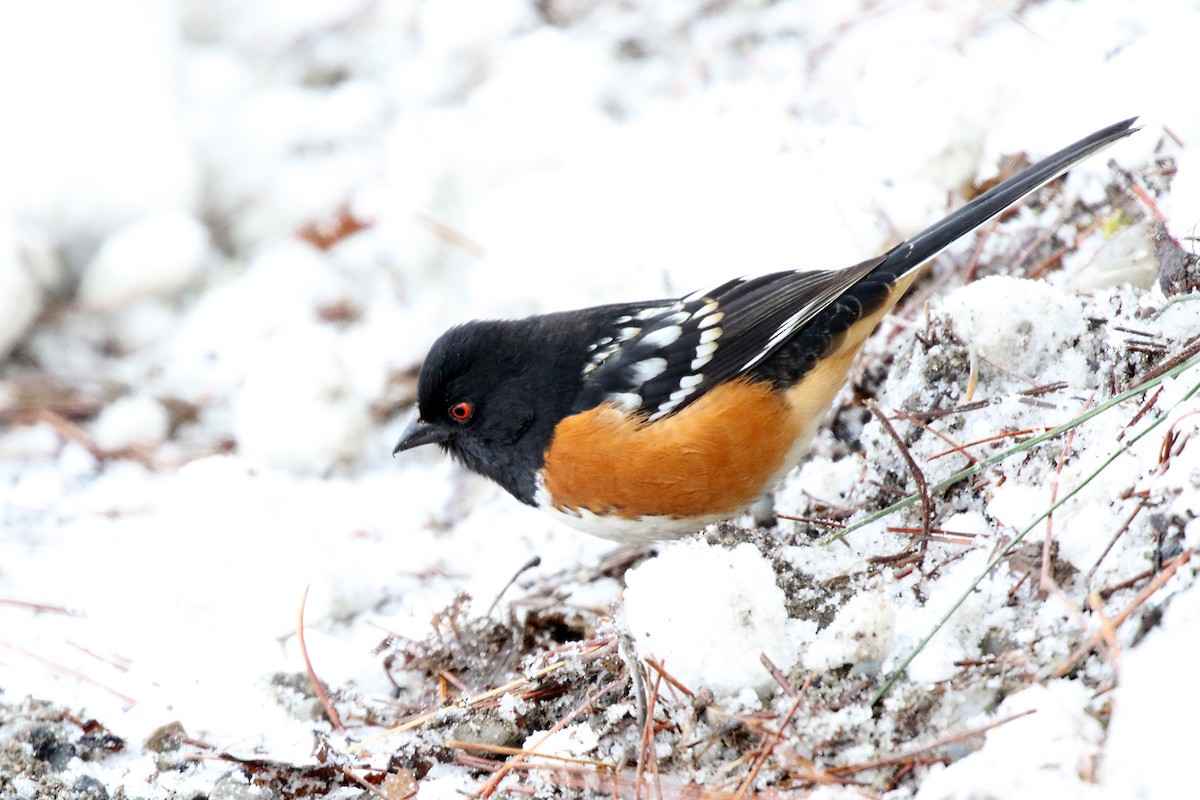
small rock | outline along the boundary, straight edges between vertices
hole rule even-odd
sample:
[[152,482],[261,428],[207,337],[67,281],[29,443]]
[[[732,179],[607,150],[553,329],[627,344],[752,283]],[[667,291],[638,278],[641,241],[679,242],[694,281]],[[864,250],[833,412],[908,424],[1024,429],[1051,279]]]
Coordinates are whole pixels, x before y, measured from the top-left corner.
[[79,800],[108,800],[109,796],[107,789],[100,781],[91,776],[83,775],[76,780],[72,787]]
[[159,753],[172,752],[178,750],[188,737],[185,729],[179,721],[175,721],[156,728],[147,738],[144,743],[144,749]]
[[55,770],[63,770],[76,755],[76,748],[72,743],[62,739],[60,727],[47,724],[40,724],[33,727],[29,732],[29,737],[35,759],[46,762]]
[[251,785],[245,776],[239,773],[230,773],[219,780],[214,786],[212,791],[209,795],[209,800],[272,800],[277,796],[267,787]]
[[453,729],[453,739],[493,746],[510,747],[520,746],[525,735],[512,721],[504,719],[497,714],[485,712],[461,723]]

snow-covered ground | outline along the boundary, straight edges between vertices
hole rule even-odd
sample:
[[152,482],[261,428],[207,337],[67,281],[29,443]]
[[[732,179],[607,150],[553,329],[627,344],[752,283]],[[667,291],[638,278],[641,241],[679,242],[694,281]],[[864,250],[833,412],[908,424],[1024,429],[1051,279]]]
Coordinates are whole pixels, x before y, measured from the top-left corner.
[[[1200,309],[1182,289],[1200,215],[1200,119],[1193,101],[1200,7],[1184,0],[948,3],[582,2],[575,0],[47,1],[0,8],[0,690],[0,797],[294,797],[314,785],[337,796],[450,797],[479,789],[506,755],[445,742],[477,738],[600,761],[551,771],[513,761],[503,792],[633,794],[637,774],[658,767],[643,796],[745,790],[826,797],[1170,797],[1196,792],[1190,728],[1200,709],[1189,673],[1200,658],[1200,593],[1190,555],[1200,543],[1200,447],[1195,448],[1200,370],[1191,368],[930,498],[934,541],[915,549],[921,502],[828,543],[833,527],[785,521],[771,533],[723,527],[663,546],[628,572],[607,560],[612,546],[559,526],[432,451],[390,456],[413,399],[415,371],[432,339],[456,321],[683,293],[739,274],[856,263],[935,220],[1014,153],[1038,158],[1106,124],[1137,114],[1143,130],[1083,165],[984,235],[953,249],[869,345],[844,408],[779,496],[780,513],[852,523],[917,489],[910,464],[859,396],[873,396],[929,483],[1097,407],[1193,351]],[[296,628],[304,589],[307,651],[348,726],[336,732],[310,698]],[[871,698],[958,601],[962,602],[873,712]],[[421,724],[354,749],[389,725],[457,701]],[[462,700],[557,663],[545,676],[469,705]],[[648,709],[657,721],[654,748],[641,752],[637,717]],[[653,657],[647,697],[629,677],[639,658]]]

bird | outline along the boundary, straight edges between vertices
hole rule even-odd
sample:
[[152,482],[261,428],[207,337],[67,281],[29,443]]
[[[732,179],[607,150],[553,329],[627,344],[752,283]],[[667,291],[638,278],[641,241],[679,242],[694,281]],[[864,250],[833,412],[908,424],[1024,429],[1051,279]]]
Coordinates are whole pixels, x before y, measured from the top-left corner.
[[683,536],[750,510],[759,524],[772,522],[773,491],[803,458],[867,338],[934,255],[1102,148],[1136,131],[1136,116],[1092,133],[987,190],[931,226],[876,257],[843,269],[783,271],[733,279],[682,297],[610,304],[514,319],[473,320],[451,327],[434,342],[418,374],[416,412],[392,454],[434,443],[467,468],[492,480],[521,502],[538,508],[579,530],[625,544],[644,544]]

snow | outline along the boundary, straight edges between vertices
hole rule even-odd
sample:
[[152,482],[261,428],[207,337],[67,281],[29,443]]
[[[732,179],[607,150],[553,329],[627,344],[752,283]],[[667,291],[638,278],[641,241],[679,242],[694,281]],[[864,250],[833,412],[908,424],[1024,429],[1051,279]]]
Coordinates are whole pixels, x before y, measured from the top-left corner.
[[[1114,712],[1109,731],[1103,770],[1113,797],[1145,798],[1186,795],[1194,786],[1194,777],[1187,768],[1186,737],[1179,735],[1178,720],[1194,719],[1200,708],[1195,694],[1181,691],[1189,664],[1194,664],[1200,647],[1200,594],[1192,591],[1180,595],[1164,615],[1162,627],[1149,633],[1145,640],[1122,656],[1122,684],[1113,695]],[[1151,763],[1162,768],[1146,769]]]
[[[1056,379],[1065,380],[1073,386],[1087,388],[1092,373],[1082,354],[1067,348],[1066,344],[1086,336],[1087,326],[1083,308],[1073,296],[1045,283],[1018,283],[1018,279],[1002,276],[990,276],[963,287],[945,300],[941,307],[956,334],[970,343],[976,356],[985,362],[981,369],[983,385],[992,393],[1005,394],[1040,383],[1047,377],[1043,372],[1052,368]],[[1053,320],[1053,325],[1038,325],[1040,320]],[[996,325],[996,319],[1004,320],[1004,325]]]
[[153,398],[142,395],[128,395],[105,407],[96,419],[91,429],[92,440],[99,449],[108,452],[114,452],[137,446],[153,446],[165,440],[169,432],[169,415],[163,405]]
[[85,266],[78,291],[78,302],[85,308],[102,311],[123,307],[145,297],[171,297],[185,288],[198,277],[204,266],[209,244],[207,231],[197,219],[182,211],[162,211],[153,213],[118,230],[106,237],[89,263]]
[[553,732],[536,732],[525,740],[524,747],[536,753],[545,755],[584,756],[595,750],[599,742],[595,731],[585,723],[570,725]]
[[803,661],[809,669],[821,671],[833,669],[845,665],[856,665],[865,662],[879,662],[893,649],[896,619],[891,597],[881,592],[861,592],[847,601],[830,624],[824,628],[812,643],[803,650]]
[[363,399],[350,388],[348,373],[340,353],[342,343],[332,330],[301,324],[293,328],[283,327],[249,354],[242,385],[233,401],[233,432],[238,441],[240,451],[248,460],[295,474],[325,474],[337,466],[360,460],[365,444],[369,413]]
[[638,652],[653,657],[686,686],[705,687],[723,695],[733,695],[743,688],[766,688],[771,677],[762,667],[759,654],[764,653],[786,674],[798,655],[791,641],[783,591],[776,584],[772,566],[753,546],[743,543],[729,549],[711,547],[698,542],[683,541],[625,574],[624,609]]
[[1122,228],[1111,236],[1092,236],[1076,251],[1063,257],[1065,279],[1063,283],[1071,292],[1089,292],[1126,284],[1147,290],[1157,281],[1158,265],[1154,244],[1154,231],[1148,221]]
[[[678,684],[658,683],[654,747],[663,784],[745,778],[750,751],[794,703],[759,661],[764,652],[794,687],[814,678],[755,786],[807,792],[798,774],[903,754],[963,734],[908,770],[853,773],[864,785],[816,788],[822,797],[1181,797],[1197,783],[1178,724],[1200,713],[1185,670],[1196,663],[1200,596],[1190,555],[1200,544],[1197,367],[1045,444],[1013,455],[933,499],[937,536],[913,556],[920,503],[825,542],[837,527],[784,521],[771,533],[726,525],[631,556],[559,525],[432,451],[389,454],[411,411],[416,370],[431,341],[454,322],[685,293],[742,274],[854,264],[934,221],[1014,152],[1037,158],[1107,123],[1139,113],[1142,130],[1074,170],[990,232],[978,252],[979,279],[962,285],[979,238],[955,246],[868,345],[855,380],[884,409],[931,486],[977,459],[1070,420],[1128,388],[1200,334],[1200,303],[1156,284],[1160,220],[1126,190],[1126,173],[1152,196],[1167,232],[1190,254],[1200,219],[1200,123],[1178,92],[1192,78],[1200,12],[1185,0],[956,4],[656,3],[486,2],[55,0],[0,9],[0,494],[0,796],[52,797],[95,780],[113,797],[267,797],[241,757],[316,768],[321,739],[339,764],[415,782],[421,798],[462,797],[487,778],[443,746],[457,721],[492,712],[519,733],[509,746],[535,743],[587,697],[652,655]],[[779,489],[779,511],[847,525],[917,489],[895,439],[845,391],[812,456]],[[636,768],[646,699],[627,681],[539,748]],[[295,626],[304,592],[307,653],[350,728],[336,733],[308,690]],[[500,694],[494,710],[456,704],[559,659],[553,683]],[[354,752],[354,745],[441,702],[449,715]],[[868,699],[938,624],[943,625],[874,710]],[[193,742],[158,752],[151,735],[177,720]],[[96,752],[87,719],[125,741],[120,753]],[[1061,265],[1036,282],[1006,276],[1026,274],[1062,247]],[[36,735],[73,747],[56,767]],[[977,409],[940,415],[964,403],[973,362]],[[361,785],[333,781],[332,796],[360,797]],[[1041,584],[1042,548],[1053,554],[1051,586]]]
[[1100,724],[1085,711],[1089,703],[1086,689],[1073,681],[1055,681],[1027,689],[1006,699],[997,709],[996,717],[1003,718],[1021,714],[1027,715],[987,732],[983,747],[944,769],[933,771],[918,793],[916,798],[1021,796],[1032,797],[1076,796],[1089,797],[1100,795],[1093,786],[1081,791],[1081,783],[1085,786],[1092,781],[1102,733]]
[[0,167],[17,217],[29,216],[52,237],[74,265],[87,258],[104,236],[148,213],[170,208],[190,208],[197,201],[200,175],[179,110],[185,100],[176,79],[182,43],[176,15],[168,5],[144,0],[119,0],[103,7],[66,0],[6,10],[0,46],[0,92],[10,101],[12,114],[0,135]]

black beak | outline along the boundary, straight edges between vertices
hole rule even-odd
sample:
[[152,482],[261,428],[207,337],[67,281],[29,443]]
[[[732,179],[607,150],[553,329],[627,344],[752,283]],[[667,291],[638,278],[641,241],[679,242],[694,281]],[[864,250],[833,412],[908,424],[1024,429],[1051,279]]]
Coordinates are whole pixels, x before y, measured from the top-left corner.
[[450,437],[451,432],[444,428],[435,426],[418,418],[413,420],[403,433],[393,451],[393,456],[405,450],[428,444],[446,442]]

